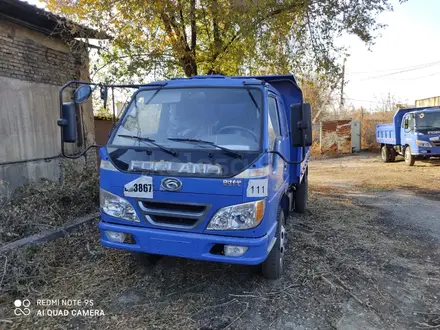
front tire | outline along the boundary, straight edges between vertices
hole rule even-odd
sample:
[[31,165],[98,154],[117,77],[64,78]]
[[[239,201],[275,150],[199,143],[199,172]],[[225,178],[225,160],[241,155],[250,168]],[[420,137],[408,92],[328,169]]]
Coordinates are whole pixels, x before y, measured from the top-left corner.
[[282,274],[283,268],[285,249],[286,241],[285,218],[284,213],[281,207],[279,207],[277,217],[277,228],[276,239],[275,243],[270,252],[267,258],[262,265],[262,272],[263,276],[267,279],[275,280],[280,278]]
[[411,151],[410,146],[407,146],[405,149],[405,164],[409,166],[413,166],[415,162],[415,156],[411,154]]

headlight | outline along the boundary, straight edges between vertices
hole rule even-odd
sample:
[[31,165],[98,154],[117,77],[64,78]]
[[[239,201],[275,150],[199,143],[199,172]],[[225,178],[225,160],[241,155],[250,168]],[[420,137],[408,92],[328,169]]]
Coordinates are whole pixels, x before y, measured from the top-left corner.
[[259,201],[241,204],[225,207],[217,211],[209,223],[207,229],[216,230],[236,230],[249,229],[257,226],[263,218],[265,206],[265,200],[261,200]]
[[100,164],[100,168],[102,169],[114,171],[118,171],[110,161],[106,160],[101,160]]
[[430,142],[427,141],[417,140],[416,141],[417,146],[424,147],[431,147],[431,146]]
[[140,222],[134,209],[130,203],[125,199],[100,188],[100,206],[103,212],[111,216],[129,221]]

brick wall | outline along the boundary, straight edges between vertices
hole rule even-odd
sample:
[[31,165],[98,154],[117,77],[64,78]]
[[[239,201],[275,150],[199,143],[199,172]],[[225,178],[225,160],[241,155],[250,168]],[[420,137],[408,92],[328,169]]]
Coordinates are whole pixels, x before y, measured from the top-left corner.
[[2,55],[0,59],[0,75],[17,79],[41,83],[46,83],[56,85],[61,85],[67,81],[76,79],[79,75],[79,72],[82,65],[80,54],[76,55],[55,50],[42,46],[31,40],[19,40],[8,37],[0,30],[0,52]]
[[4,76],[27,81],[57,85],[63,85],[66,81],[78,79],[80,75],[80,70],[87,66],[87,51],[79,45],[75,46],[76,51],[72,52],[67,46],[64,41],[59,39],[46,37],[48,40],[41,38],[33,38],[32,34],[27,35],[22,32],[25,28],[13,25],[0,20],[0,76]]

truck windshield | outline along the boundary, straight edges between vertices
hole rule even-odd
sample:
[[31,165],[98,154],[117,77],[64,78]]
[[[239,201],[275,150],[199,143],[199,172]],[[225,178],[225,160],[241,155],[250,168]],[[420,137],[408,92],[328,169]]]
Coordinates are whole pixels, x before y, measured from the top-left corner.
[[415,116],[415,122],[417,131],[427,134],[432,131],[440,131],[440,111],[437,111],[433,112],[424,112],[416,113]]
[[[216,149],[215,144],[231,150],[244,151],[258,151],[261,145],[262,107],[262,93],[260,89],[244,88],[219,88],[165,88],[142,90],[136,94],[109,144],[115,146],[122,147],[139,146],[139,140],[124,138],[123,135],[128,135],[152,139],[161,146],[175,150],[180,149]],[[188,143],[184,139],[197,139],[212,142],[212,144],[206,143]]]

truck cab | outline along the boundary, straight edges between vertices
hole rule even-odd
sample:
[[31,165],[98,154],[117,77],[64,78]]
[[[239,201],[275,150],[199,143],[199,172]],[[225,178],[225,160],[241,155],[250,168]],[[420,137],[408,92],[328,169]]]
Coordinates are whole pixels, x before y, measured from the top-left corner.
[[435,157],[440,157],[440,107],[430,107],[428,108],[412,108],[400,109],[396,111],[392,124],[379,124],[376,128],[376,136],[377,142],[381,144],[381,155],[384,162],[393,162],[398,154],[405,157],[405,163],[409,166],[413,166],[417,159],[429,159]]
[[[151,258],[164,255],[209,261],[261,266],[263,275],[274,280],[282,275],[283,257],[287,241],[286,220],[292,209],[303,213],[307,206],[309,147],[311,143],[311,109],[303,102],[302,93],[292,75],[279,76],[247,77],[202,76],[157,82],[136,87],[129,104],[114,127],[105,146],[100,147],[100,198],[101,220],[99,224],[102,245],[125,250]],[[86,101],[94,85],[86,82],[75,91],[74,102],[62,105],[58,123],[61,127],[63,152],[65,142],[77,143],[77,124],[78,104]]]

